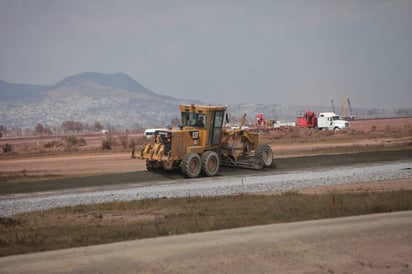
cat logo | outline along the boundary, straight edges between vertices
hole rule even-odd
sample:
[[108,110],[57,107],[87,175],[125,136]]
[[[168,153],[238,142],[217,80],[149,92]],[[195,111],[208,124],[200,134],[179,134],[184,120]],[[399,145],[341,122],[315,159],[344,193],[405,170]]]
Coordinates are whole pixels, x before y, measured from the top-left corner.
[[199,131],[192,131],[191,130],[190,135],[195,145],[198,145],[199,143]]

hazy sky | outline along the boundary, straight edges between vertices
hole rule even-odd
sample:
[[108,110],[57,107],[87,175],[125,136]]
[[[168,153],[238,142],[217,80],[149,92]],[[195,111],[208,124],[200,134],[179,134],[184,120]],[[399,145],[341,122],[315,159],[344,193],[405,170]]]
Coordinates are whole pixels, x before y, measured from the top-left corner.
[[186,1],[158,0],[102,1],[0,0],[0,79],[15,83],[54,84],[67,76],[87,71],[102,72],[124,72],[152,91],[180,98],[191,98],[210,102],[227,104],[242,102],[264,103],[288,105],[329,105],[332,97],[335,101],[338,108],[347,92],[354,107],[412,107],[412,0],[353,0],[295,1],[291,0],[253,1]]

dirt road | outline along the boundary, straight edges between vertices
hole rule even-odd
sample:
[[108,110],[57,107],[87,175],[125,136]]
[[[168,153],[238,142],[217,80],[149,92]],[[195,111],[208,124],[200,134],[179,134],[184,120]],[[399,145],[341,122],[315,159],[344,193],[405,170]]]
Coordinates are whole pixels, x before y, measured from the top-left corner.
[[[0,258],[0,273],[166,273],[305,273],[412,273],[412,212],[396,213],[263,226],[178,236],[167,237],[56,251]],[[2,159],[0,171],[5,174],[20,173],[37,176],[41,174],[71,176],[88,175],[87,177],[25,182],[2,182],[0,190],[3,195],[14,193],[21,193],[90,187],[116,187],[133,182],[149,184],[160,180],[164,182],[183,178],[179,172],[151,173],[144,171],[144,163],[131,159],[128,153],[102,155],[101,153],[94,155],[36,157],[25,159]],[[332,169],[340,166],[363,165],[380,162],[406,160],[411,160],[412,152],[409,143],[404,149],[389,151],[378,151],[355,153],[340,155],[322,155],[299,157],[296,147],[282,147],[283,158],[277,158],[278,169],[274,170],[263,170],[265,174],[278,174],[295,170],[319,168]],[[255,171],[223,168],[218,175],[223,177],[240,174],[249,175]],[[343,191],[357,189],[368,189],[373,184],[368,182],[368,187],[357,184],[333,186]],[[375,183],[377,189],[385,190],[395,186],[394,181]],[[396,181],[396,189],[403,189],[411,184],[411,179]],[[320,193],[326,188],[310,188],[310,192]]]
[[402,212],[323,220],[259,226],[228,230],[158,238],[63,250],[14,256],[0,258],[0,273],[154,273],[412,273],[412,211]]
[[[0,182],[0,195],[41,191],[51,191],[67,189],[98,187],[115,187],[119,188],[123,185],[136,184],[142,185],[160,181],[169,182],[183,179],[182,174],[178,171],[168,171],[156,173],[145,171],[144,161],[137,160],[128,158],[128,156],[123,154],[116,154],[103,157],[95,155],[87,156],[79,156],[74,162],[79,163],[78,168],[87,168],[90,174],[92,170],[98,174],[71,178],[64,178],[56,177],[41,181],[15,182]],[[287,172],[307,169],[312,170],[323,168],[333,169],[342,166],[367,165],[380,162],[390,162],[402,160],[410,160],[412,157],[412,149],[408,149],[387,151],[373,151],[369,152],[327,155],[317,155],[301,157],[275,158],[277,169],[265,169],[257,171],[253,170],[223,167],[219,170],[218,177],[259,175],[280,174]],[[53,157],[51,158],[45,158],[36,162],[36,159],[13,159],[1,161],[0,173],[9,169],[19,170],[18,163],[33,168],[28,173],[35,173],[45,169],[53,170],[53,164],[64,169],[64,157]],[[104,174],[97,168],[90,167],[94,162],[101,163],[107,161],[108,167],[105,169],[108,174]],[[69,175],[75,175],[72,172],[79,169],[71,168],[71,164],[66,164],[67,168],[63,174]],[[123,170],[117,165],[124,165],[128,173]],[[31,163],[24,163],[27,161]]]

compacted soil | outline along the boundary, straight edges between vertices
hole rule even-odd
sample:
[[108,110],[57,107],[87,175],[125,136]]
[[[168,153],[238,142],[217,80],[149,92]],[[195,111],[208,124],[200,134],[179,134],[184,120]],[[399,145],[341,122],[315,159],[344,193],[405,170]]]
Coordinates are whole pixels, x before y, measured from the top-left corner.
[[[280,224],[158,238],[40,253],[12,256],[0,258],[0,273],[111,273],[115,272],[130,273],[408,273],[412,273],[412,212],[399,212],[393,213],[284,224]],[[151,173],[145,171],[145,162],[130,158],[130,152],[112,153],[89,153],[85,154],[19,157],[0,157],[0,195],[25,192],[81,188],[85,185],[101,187],[105,186],[116,187],[132,182],[150,183],[160,181],[175,180],[182,176],[179,172]],[[277,168],[258,171],[222,168],[217,176],[246,175],[258,172],[279,173],[295,170],[305,170],[356,165],[367,165],[381,162],[408,161],[412,159],[411,136],[388,137],[384,133],[381,138],[351,140],[351,135],[343,142],[320,143],[272,144]],[[386,191],[412,188],[412,178],[322,187],[312,187],[298,190],[304,193]],[[389,132],[394,124],[411,129],[411,118],[401,120],[358,121],[352,124],[353,130],[363,130]],[[28,184],[34,187],[27,189]]]

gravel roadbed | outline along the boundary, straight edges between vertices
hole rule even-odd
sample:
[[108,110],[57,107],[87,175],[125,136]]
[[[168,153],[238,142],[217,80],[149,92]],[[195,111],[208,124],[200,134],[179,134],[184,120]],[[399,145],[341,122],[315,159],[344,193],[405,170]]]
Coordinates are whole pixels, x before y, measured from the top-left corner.
[[101,203],[117,201],[129,201],[143,199],[170,198],[181,197],[206,196],[231,195],[243,193],[256,193],[294,190],[314,186],[325,186],[361,182],[372,182],[386,180],[412,178],[412,161],[398,162],[365,166],[343,167],[325,169],[309,170],[274,175],[248,176],[236,176],[189,179],[184,179],[169,181],[165,184],[158,183],[150,186],[135,186],[128,188],[108,190],[73,191],[6,195],[0,197],[0,217],[9,217],[21,213],[44,210],[53,208],[87,204]]

